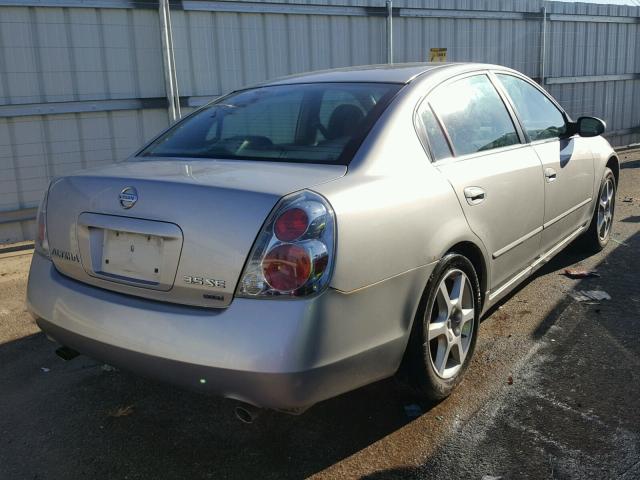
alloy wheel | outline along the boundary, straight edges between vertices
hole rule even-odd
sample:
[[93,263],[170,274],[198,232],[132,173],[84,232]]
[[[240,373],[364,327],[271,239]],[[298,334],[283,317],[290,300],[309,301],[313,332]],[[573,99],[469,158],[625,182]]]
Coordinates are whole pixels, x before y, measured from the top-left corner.
[[475,306],[472,286],[466,274],[458,269],[452,269],[447,272],[439,283],[435,299],[431,312],[426,312],[429,317],[427,341],[425,348],[429,353],[433,368],[437,375],[444,379],[454,378],[463,365],[471,346],[475,319]]
[[615,190],[613,180],[610,176],[604,184],[600,194],[598,207],[597,226],[598,237],[601,241],[605,241],[607,238],[611,229],[613,213],[614,196]]

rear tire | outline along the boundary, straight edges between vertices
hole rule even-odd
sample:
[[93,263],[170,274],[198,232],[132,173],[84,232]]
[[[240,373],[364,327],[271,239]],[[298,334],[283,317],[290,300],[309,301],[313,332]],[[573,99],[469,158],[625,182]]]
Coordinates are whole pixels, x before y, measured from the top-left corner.
[[615,204],[616,187],[617,187],[613,173],[609,168],[605,168],[603,177],[596,200],[596,207],[590,224],[587,230],[583,235],[582,240],[582,244],[585,249],[590,252],[596,253],[600,251],[608,244],[611,234]]
[[423,295],[416,316],[406,356],[408,380],[411,387],[420,396],[435,403],[446,398],[460,382],[474,352],[479,324],[481,305],[480,285],[473,264],[465,257],[454,252],[444,256],[433,271]]

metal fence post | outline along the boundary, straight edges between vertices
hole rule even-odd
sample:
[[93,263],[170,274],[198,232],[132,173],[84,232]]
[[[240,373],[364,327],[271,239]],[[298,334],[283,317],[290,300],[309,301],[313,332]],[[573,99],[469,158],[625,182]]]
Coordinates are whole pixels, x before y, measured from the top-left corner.
[[545,82],[545,78],[546,48],[546,42],[547,20],[547,16],[546,7],[542,7],[542,30],[541,35],[540,58],[540,85],[544,86]]
[[392,65],[393,61],[393,43],[392,20],[392,0],[386,0],[387,16],[386,28],[387,40],[387,63]]
[[165,86],[168,103],[168,108],[170,123],[176,122],[181,116],[177,78],[170,16],[169,0],[159,0],[159,12],[161,39],[162,43],[163,63],[165,82]]

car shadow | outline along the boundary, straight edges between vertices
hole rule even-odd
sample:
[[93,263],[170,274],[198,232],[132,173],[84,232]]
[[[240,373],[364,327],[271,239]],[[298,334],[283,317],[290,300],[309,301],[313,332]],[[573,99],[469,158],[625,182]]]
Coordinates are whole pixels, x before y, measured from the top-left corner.
[[[265,410],[253,424],[242,424],[232,415],[236,402],[186,391],[120,371],[113,371],[84,356],[65,363],[53,355],[54,346],[40,333],[0,345],[0,464],[9,478],[76,478],[86,476],[93,478],[303,478],[335,464],[412,423],[402,407],[417,402],[392,379],[381,381],[318,404],[299,417]],[[598,269],[602,277],[578,282],[581,289],[605,289],[613,296],[624,295],[623,285],[614,281],[630,252],[640,251],[640,233],[625,241],[628,247],[610,245]],[[527,287],[533,279],[556,272],[587,258],[589,254],[570,247],[554,258],[508,297]],[[540,337],[554,324],[569,302],[568,297],[556,305],[534,330],[533,337]],[[408,468],[377,472],[365,478],[405,478],[414,476],[414,469]],[[420,404],[422,412],[428,412],[429,405]]]
[[[66,362],[52,354],[55,346],[41,333],[0,345],[0,384],[4,393],[0,394],[0,463],[11,478],[78,478],[80,472],[91,472],[90,478],[258,478],[306,477],[334,464],[404,426],[412,420],[404,414],[403,405],[413,400],[390,378],[316,405],[299,417],[271,411],[262,411],[254,423],[247,425],[236,419],[233,412],[237,402],[179,389],[121,371],[114,371],[84,356]],[[24,450],[25,446],[35,454],[27,460]]]
[[[493,472],[492,478],[545,478],[551,470],[552,478],[598,478],[605,470],[608,476],[621,478],[637,464],[637,458],[626,453],[625,447],[617,445],[608,458],[603,452],[612,446],[603,446],[603,430],[598,431],[594,425],[596,419],[600,427],[607,426],[609,432],[617,432],[623,428],[636,433],[640,427],[640,417],[627,413],[635,408],[639,387],[636,374],[640,352],[640,344],[635,340],[640,333],[640,289],[637,283],[640,260],[634,253],[640,250],[640,232],[636,232],[621,245],[608,244],[595,267],[600,276],[584,278],[572,283],[572,290],[604,290],[611,296],[609,300],[581,303],[572,299],[559,301],[531,334],[534,339],[540,339],[553,326],[558,328],[550,332],[550,339],[539,352],[538,374],[539,383],[527,390],[526,381],[517,389],[521,397],[488,423],[488,430],[462,445],[475,452],[475,456],[456,456],[450,452],[459,452],[461,443],[455,441],[465,437],[465,430],[443,441],[419,467],[382,470],[366,477],[370,479],[433,478],[484,478],[484,472]],[[537,275],[554,274],[582,255],[570,249],[558,256]],[[581,461],[577,469],[574,454],[591,461]],[[583,417],[580,424],[573,416],[576,412]],[[539,402],[546,396],[551,399],[549,404]],[[487,459],[486,451],[499,452]],[[578,450],[572,450],[566,445],[579,445]],[[478,423],[487,422],[481,414]],[[520,377],[525,378],[531,374],[529,370]],[[477,424],[468,428],[475,433]],[[636,445],[633,438],[628,444]]]
[[621,163],[620,168],[623,169],[627,169],[640,168],[640,160],[630,160],[632,161],[628,161]]

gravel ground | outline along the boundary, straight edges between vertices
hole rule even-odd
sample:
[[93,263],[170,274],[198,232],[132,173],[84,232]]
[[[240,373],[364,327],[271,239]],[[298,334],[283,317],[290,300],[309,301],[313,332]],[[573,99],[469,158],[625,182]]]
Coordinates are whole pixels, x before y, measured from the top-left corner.
[[[253,425],[240,424],[232,415],[233,401],[198,395],[108,368],[84,356],[66,363],[53,354],[54,346],[39,331],[23,306],[30,256],[18,253],[0,259],[0,479],[291,478],[488,478],[640,478],[640,409],[636,406],[640,390],[640,227],[640,156],[627,155],[623,166],[612,243],[601,253],[590,258],[571,248],[555,258],[483,320],[474,360],[462,384],[449,399],[435,406],[421,404],[422,415],[408,419],[403,406],[417,403],[390,379],[321,403],[299,417],[265,411]],[[566,293],[571,290],[606,290],[613,299],[595,304],[576,302]],[[597,269],[601,277],[573,281],[560,274],[569,265]]]

